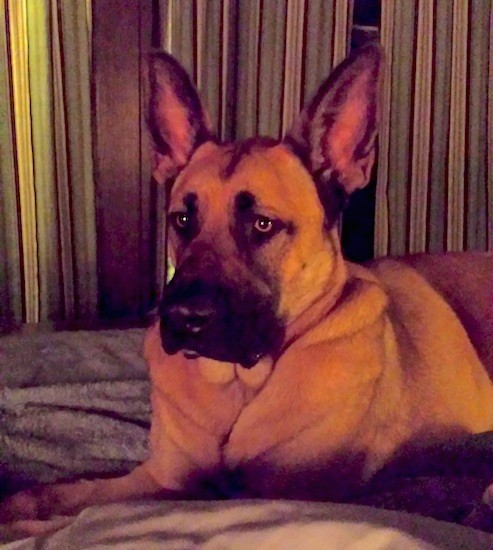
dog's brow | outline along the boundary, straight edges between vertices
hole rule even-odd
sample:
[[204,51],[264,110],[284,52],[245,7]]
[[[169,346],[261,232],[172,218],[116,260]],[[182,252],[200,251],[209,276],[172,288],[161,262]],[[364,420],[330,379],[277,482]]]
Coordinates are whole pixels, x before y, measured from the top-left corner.
[[242,191],[237,194],[235,199],[235,203],[237,210],[243,211],[251,209],[257,203],[253,194],[247,191]]
[[193,212],[197,210],[197,203],[198,199],[196,194],[194,193],[189,193],[183,197],[183,202],[185,206],[189,211]]

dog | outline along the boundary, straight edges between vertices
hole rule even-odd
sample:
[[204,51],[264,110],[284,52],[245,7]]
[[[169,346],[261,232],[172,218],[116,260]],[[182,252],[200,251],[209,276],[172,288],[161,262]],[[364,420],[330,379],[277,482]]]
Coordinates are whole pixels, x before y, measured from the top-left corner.
[[283,139],[254,138],[232,144],[217,141],[198,94],[185,70],[169,54],[152,54],[149,59],[149,128],[154,144],[154,177],[161,185],[173,178],[168,211],[170,254],[176,273],[163,292],[158,318],[145,337],[144,351],[152,383],[152,416],[150,457],[132,472],[120,478],[76,482],[34,488],[6,498],[0,508],[3,523],[45,519],[62,514],[73,514],[90,505],[151,496],[170,498],[210,495],[343,500],[356,492],[391,462],[423,446],[493,429],[493,255],[477,253],[383,259],[362,267],[344,261],[336,224],[349,194],[367,185],[374,162],[383,56],[379,46],[369,43],[351,55],[333,71]]

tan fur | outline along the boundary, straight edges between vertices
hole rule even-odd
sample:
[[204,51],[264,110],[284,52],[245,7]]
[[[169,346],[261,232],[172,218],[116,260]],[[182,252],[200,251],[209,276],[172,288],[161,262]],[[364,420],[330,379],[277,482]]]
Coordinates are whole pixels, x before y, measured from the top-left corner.
[[[278,315],[286,322],[286,335],[281,353],[265,357],[249,372],[240,366],[203,358],[187,359],[181,352],[168,357],[162,347],[158,322],[148,331],[144,352],[150,368],[153,409],[150,458],[126,477],[60,486],[13,496],[0,507],[2,521],[76,511],[87,505],[154,494],[203,496],[204,481],[240,478],[244,496],[338,499],[347,497],[389,462],[426,444],[493,429],[493,386],[486,369],[493,370],[492,256],[479,254],[380,260],[366,267],[352,265],[343,259],[336,229],[324,230],[324,211],[310,174],[286,145],[252,148],[229,176],[223,175],[232,153],[231,146],[208,143],[196,149],[179,147],[180,154],[192,156],[174,183],[170,210],[182,208],[184,196],[194,192],[200,205],[200,235],[187,247],[174,235],[171,242],[172,258],[178,265],[199,246],[213,248],[230,280],[256,279],[253,267],[245,262],[231,235],[235,196],[245,190],[256,196],[258,213],[290,221],[295,231],[281,233],[256,251],[256,259],[278,284],[280,299]],[[373,153],[371,140],[359,159],[353,157],[365,131],[365,92],[377,54],[370,51],[359,72],[362,76],[342,114],[346,118],[335,128],[343,142],[327,144],[334,166],[340,166],[349,191],[366,183]],[[270,292],[265,282],[254,280],[260,292]],[[359,115],[351,114],[355,103]]]
[[466,255],[459,253],[441,254],[417,254],[401,259],[407,264],[418,270],[438,293],[446,300],[459,318],[485,367],[493,378],[493,253],[470,252]]

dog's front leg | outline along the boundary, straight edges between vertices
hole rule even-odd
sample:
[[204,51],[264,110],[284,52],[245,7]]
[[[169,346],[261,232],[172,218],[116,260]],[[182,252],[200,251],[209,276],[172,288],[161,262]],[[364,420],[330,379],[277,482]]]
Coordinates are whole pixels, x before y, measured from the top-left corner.
[[170,498],[176,498],[177,492],[165,489],[155,481],[148,472],[145,462],[127,475],[118,478],[87,480],[83,480],[71,483],[64,483],[49,485],[42,485],[22,491],[7,498],[0,503],[0,523],[6,524],[26,520],[47,520],[55,516],[70,515],[75,515],[88,506],[155,496]]

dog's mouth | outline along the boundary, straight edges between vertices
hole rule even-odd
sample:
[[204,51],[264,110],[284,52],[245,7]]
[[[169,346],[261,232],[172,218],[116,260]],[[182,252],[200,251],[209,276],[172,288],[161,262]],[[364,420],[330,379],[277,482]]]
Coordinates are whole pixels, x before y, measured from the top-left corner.
[[200,357],[200,355],[197,351],[189,349],[185,349],[184,348],[183,353],[187,359],[195,359],[199,357]]
[[249,350],[244,350],[239,344],[236,348],[234,345],[229,346],[224,342],[215,337],[212,341],[199,339],[198,338],[193,341],[188,337],[170,331],[168,325],[161,320],[161,339],[164,351],[169,355],[173,355],[180,352],[189,360],[197,359],[201,357],[234,364],[238,364],[247,369],[253,368],[260,360],[264,356],[272,353],[272,351],[266,349],[262,350],[253,348]]
[[[253,351],[237,361],[226,361],[240,365],[244,368],[248,369],[252,368],[259,362],[262,357],[262,353]],[[195,350],[189,349],[183,349],[182,352],[187,359],[197,359],[202,356],[210,359],[219,360],[218,357],[208,357],[202,354]]]
[[236,364],[248,369],[254,367],[262,357],[274,354],[280,347],[284,338],[284,324],[277,319],[270,302],[261,296],[254,294],[238,294],[235,289],[195,282],[183,288],[170,287],[164,297],[160,306],[161,338],[164,351],[170,356],[181,351],[187,359],[196,359],[200,357]]

